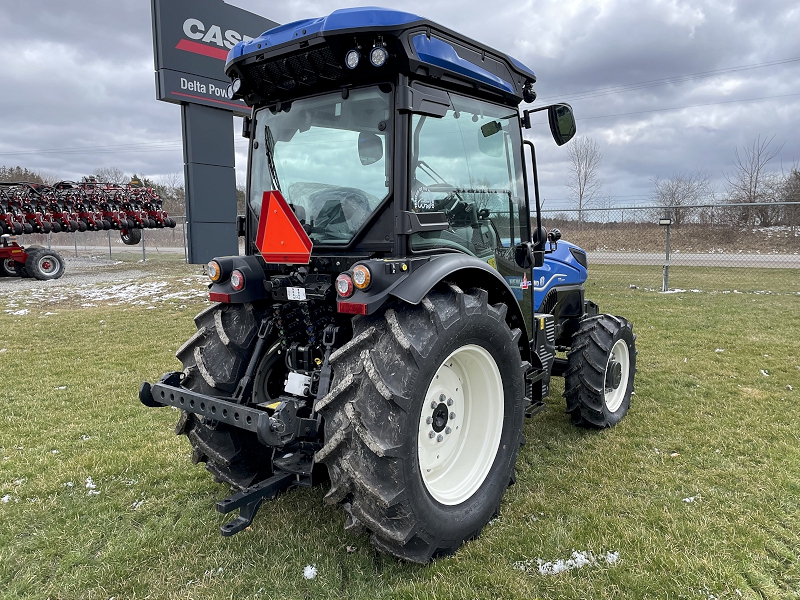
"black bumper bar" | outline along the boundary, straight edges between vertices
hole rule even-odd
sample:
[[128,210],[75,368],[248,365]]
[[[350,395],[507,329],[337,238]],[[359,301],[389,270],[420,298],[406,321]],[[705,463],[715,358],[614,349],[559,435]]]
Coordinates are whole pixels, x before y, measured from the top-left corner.
[[270,415],[264,411],[244,406],[237,403],[198,393],[184,388],[180,386],[181,372],[165,374],[159,382],[151,385],[147,382],[143,382],[139,391],[139,399],[147,407],[172,406],[193,413],[239,428],[258,433],[262,439],[262,432],[270,432]]

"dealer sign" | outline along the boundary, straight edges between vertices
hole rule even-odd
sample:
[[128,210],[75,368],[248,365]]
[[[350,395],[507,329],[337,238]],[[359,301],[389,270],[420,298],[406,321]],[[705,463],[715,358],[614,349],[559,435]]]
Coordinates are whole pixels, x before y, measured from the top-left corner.
[[221,0],[151,0],[156,78],[157,99],[175,103],[190,102],[232,111],[237,114],[249,114],[250,110],[244,102],[229,100],[225,92],[230,82],[224,74],[224,67],[228,52],[237,42],[254,38],[278,24],[258,15],[230,5]]

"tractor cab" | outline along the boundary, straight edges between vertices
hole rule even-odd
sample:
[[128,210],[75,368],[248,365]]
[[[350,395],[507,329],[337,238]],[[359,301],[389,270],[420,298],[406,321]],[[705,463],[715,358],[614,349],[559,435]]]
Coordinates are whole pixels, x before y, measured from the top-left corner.
[[[518,104],[535,100],[535,74],[517,60],[414,14],[378,8],[355,8],[336,11],[326,17],[304,20],[271,29],[256,39],[238,44],[229,52],[225,71],[232,80],[228,94],[253,106],[252,117],[245,120],[244,134],[250,141],[247,216],[245,220],[246,254],[263,257],[273,270],[291,262],[263,254],[257,242],[265,192],[279,192],[299,224],[298,233],[314,251],[304,260],[314,272],[330,272],[334,277],[365,260],[403,261],[408,272],[446,253],[465,255],[500,274],[500,284],[523,304],[521,317],[531,331],[534,312],[532,263],[542,264],[546,247],[538,209],[538,184],[534,157],[527,158],[521,128],[530,126],[530,111],[519,113]],[[375,277],[369,295],[355,285],[351,296],[340,297],[340,311],[372,313],[383,303],[374,299],[395,282]],[[547,110],[554,138],[561,145],[574,136],[575,124],[569,105],[560,104],[535,110]],[[215,298],[236,301],[236,289],[218,289]],[[535,197],[529,200],[528,183],[532,175]],[[239,294],[241,300],[253,299],[253,293]],[[542,287],[536,294],[540,301],[547,290]]]

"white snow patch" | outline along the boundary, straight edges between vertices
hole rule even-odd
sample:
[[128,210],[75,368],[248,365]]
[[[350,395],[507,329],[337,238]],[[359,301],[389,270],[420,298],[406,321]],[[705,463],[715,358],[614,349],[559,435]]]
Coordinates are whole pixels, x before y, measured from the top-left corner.
[[303,574],[304,578],[308,580],[314,579],[318,573],[316,566],[312,565],[307,565],[304,567]]
[[98,490],[89,490],[87,495],[91,496],[94,495],[99,495],[101,492]]
[[715,351],[717,353],[721,353],[725,351],[725,349],[723,348],[716,348]]
[[59,386],[52,388],[55,390],[63,390],[67,389],[67,386],[65,385],[63,386]]
[[142,506],[145,502],[144,498],[139,500],[135,501],[131,506],[131,510],[136,510]]
[[69,481],[62,484],[63,487],[67,487],[71,488],[74,487],[74,482],[70,481]]
[[684,289],[676,288],[674,289],[669,289],[668,291],[662,292],[660,293],[667,294],[684,293],[688,290]]
[[17,503],[18,499],[13,497],[9,494],[8,494],[0,498],[0,502],[4,503],[8,503],[12,501],[12,500]]
[[682,502],[689,503],[693,503],[696,501],[700,501],[702,500],[702,496],[698,494],[698,495],[685,498],[682,499]]
[[577,551],[573,549],[571,556],[567,559],[559,559],[552,561],[545,561],[540,558],[521,561],[517,561],[511,566],[515,569],[523,571],[531,571],[534,566],[540,575],[556,575],[563,572],[588,566],[596,566],[602,563],[612,565],[616,563],[620,560],[619,552],[610,551],[596,556],[591,551]]
[[88,435],[84,434],[81,436],[81,440],[83,441],[87,441],[91,439],[92,438]]
[[96,485],[93,481],[91,477],[87,477],[85,487],[90,490],[94,490],[97,486]]
[[59,450],[55,449],[51,450],[51,453],[54,454],[54,455],[59,453]]
[[788,384],[787,384],[786,388],[790,391],[794,390],[793,389],[792,385]]
[[30,311],[27,309],[21,309],[16,311],[10,310],[5,310],[4,312],[14,316],[23,316],[29,314]]
[[7,352],[7,348],[0,348],[0,353],[4,353]]
[[762,369],[761,368],[760,372],[763,376],[768,377],[769,375],[769,374],[766,370]]

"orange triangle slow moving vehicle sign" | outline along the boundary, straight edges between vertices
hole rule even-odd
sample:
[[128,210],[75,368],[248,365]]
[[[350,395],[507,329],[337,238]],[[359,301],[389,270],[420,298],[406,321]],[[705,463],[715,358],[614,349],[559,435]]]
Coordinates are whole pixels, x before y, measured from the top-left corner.
[[267,263],[306,264],[310,261],[313,244],[294,213],[279,191],[264,191],[256,241],[257,247]]

